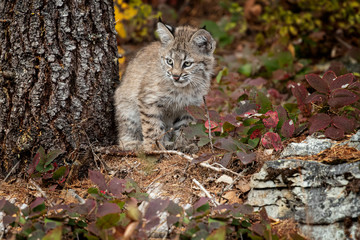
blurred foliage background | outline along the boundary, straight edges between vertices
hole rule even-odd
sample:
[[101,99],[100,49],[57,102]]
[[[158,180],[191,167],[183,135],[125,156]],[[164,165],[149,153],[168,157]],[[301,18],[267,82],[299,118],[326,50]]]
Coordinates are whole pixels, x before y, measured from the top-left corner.
[[[340,49],[352,46],[359,46],[360,38],[360,2],[356,0],[321,0],[317,1],[309,0],[203,0],[196,1],[182,0],[131,0],[127,1],[121,0],[115,0],[115,8],[116,28],[119,38],[119,43],[140,42],[152,40],[155,23],[160,15],[166,23],[177,25],[185,24],[200,25],[206,25],[218,41],[219,47],[230,47],[244,38],[253,41],[260,49],[269,47],[275,43],[286,45],[292,44],[299,57],[334,57],[341,54]],[[341,44],[338,50],[333,50],[332,45]]]

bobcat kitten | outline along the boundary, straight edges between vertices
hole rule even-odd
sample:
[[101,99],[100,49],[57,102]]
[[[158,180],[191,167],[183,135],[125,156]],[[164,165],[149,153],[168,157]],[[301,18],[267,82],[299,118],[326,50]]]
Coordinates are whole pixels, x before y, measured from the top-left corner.
[[120,147],[124,150],[133,150],[141,148],[147,152],[156,148],[155,142],[160,146],[164,146],[173,136],[169,131],[172,127],[176,134],[179,129],[194,119],[183,109],[190,105],[202,105],[203,97],[208,92],[214,64],[213,54],[216,43],[209,32],[204,29],[199,29],[188,26],[173,28],[160,22],[157,25],[157,31],[160,41],[154,42],[140,50],[132,61],[128,65],[121,82],[115,93],[116,120],[118,127],[118,139]]

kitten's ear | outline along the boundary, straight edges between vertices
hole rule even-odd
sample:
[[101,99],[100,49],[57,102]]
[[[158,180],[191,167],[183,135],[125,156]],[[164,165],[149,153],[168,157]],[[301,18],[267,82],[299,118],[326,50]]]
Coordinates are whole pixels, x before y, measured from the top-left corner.
[[157,24],[157,28],[156,32],[157,32],[159,37],[162,44],[166,44],[173,40],[174,40],[173,31],[175,30],[172,27],[161,22],[158,22]]
[[204,29],[199,29],[198,31],[194,33],[190,40],[197,48],[201,53],[206,54],[212,54],[214,51],[216,46],[216,42],[215,41],[209,32]]

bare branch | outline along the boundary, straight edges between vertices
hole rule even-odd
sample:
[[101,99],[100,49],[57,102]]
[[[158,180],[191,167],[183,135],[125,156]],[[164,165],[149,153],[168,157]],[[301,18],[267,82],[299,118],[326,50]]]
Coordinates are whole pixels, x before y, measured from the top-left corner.
[[215,206],[219,206],[219,204],[210,194],[204,187],[204,186],[199,183],[194,177],[192,180],[205,194],[213,203]]

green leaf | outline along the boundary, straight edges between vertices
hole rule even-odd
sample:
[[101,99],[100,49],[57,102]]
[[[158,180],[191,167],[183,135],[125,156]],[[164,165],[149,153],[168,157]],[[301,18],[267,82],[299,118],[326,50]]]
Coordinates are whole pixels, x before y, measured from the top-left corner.
[[38,155],[39,153],[39,160],[38,164],[37,164],[35,169],[40,172],[44,172],[44,168],[46,157],[45,151],[43,147],[40,147],[37,152]]
[[225,226],[227,223],[223,221],[217,219],[211,218],[209,218],[208,221],[208,223],[217,223],[221,226]]
[[226,226],[224,226],[220,228],[211,233],[206,239],[207,240],[225,240],[226,236]]
[[[30,240],[41,239],[45,239],[44,236],[45,236],[45,232],[41,229],[38,229],[29,233],[28,231],[24,234],[28,236],[27,240],[28,239]],[[16,239],[18,239],[17,237]]]
[[45,225],[47,223],[55,223],[55,224],[57,227],[62,226],[62,222],[53,220],[48,218],[45,218],[44,221]]
[[228,74],[228,68],[224,67],[226,68],[224,68],[220,71],[219,72],[216,77],[216,82],[219,83],[220,83],[221,79],[223,76],[227,76]]
[[94,187],[90,187],[87,192],[90,194],[99,194],[99,190],[98,189]]
[[196,209],[197,212],[205,212],[209,210],[210,208],[210,207],[209,203],[207,203],[203,205]]
[[252,73],[252,64],[250,63],[246,63],[248,64],[241,65],[239,69],[238,68],[238,72],[248,77],[250,77]]
[[253,125],[258,122],[262,122],[258,120],[260,119],[252,118],[247,118],[249,119],[245,119],[243,122],[244,126],[249,126]]
[[198,143],[197,142],[198,147],[200,147],[204,146],[210,142],[210,140],[207,135],[207,137],[203,136],[205,137],[200,137]]
[[272,104],[268,97],[264,94],[258,90],[256,98],[256,102],[259,106],[260,105],[259,113],[263,113],[264,114],[269,111],[272,110]]
[[75,224],[78,224],[76,225],[80,227],[83,228],[87,227],[87,223],[81,220],[80,220]]
[[[190,219],[186,217],[183,218],[183,223],[186,225],[190,223]],[[360,169],[360,164],[359,167]]]
[[46,156],[46,161],[44,165],[45,166],[49,165],[50,164],[60,155],[66,151],[60,150],[52,150],[54,151],[50,151]]
[[118,213],[111,213],[97,219],[96,224],[96,226],[100,229],[108,229],[112,227],[117,226],[118,223],[120,219],[120,214]]
[[63,167],[58,168],[53,174],[52,178],[56,180],[58,180],[63,177],[65,176],[67,169],[67,167],[65,166],[61,166]]
[[41,203],[43,204],[40,204],[32,209],[33,212],[40,212],[46,209],[45,203]]
[[44,238],[41,239],[44,240],[61,240],[62,238],[62,226],[60,226],[52,230],[47,234],[46,234]]
[[209,135],[205,132],[205,128],[204,124],[200,123],[199,124],[189,125],[188,127],[184,128],[184,132],[185,136],[187,139],[191,139],[195,137],[196,136],[201,137],[199,136],[203,136],[205,137]]
[[48,166],[44,167],[43,172],[47,172],[54,169],[54,168],[53,164],[49,164],[51,165],[46,165]]
[[260,139],[261,138],[256,138],[254,139],[250,139],[248,140],[248,144],[253,148],[257,147],[259,143]]

